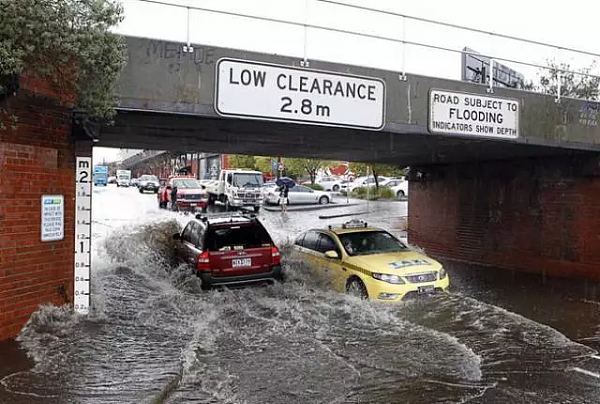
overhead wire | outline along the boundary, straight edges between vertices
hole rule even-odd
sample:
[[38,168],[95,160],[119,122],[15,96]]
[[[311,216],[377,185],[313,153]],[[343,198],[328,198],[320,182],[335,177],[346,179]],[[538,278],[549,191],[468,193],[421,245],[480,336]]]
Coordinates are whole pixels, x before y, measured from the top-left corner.
[[416,21],[457,29],[464,30],[511,40],[547,47],[600,58],[600,54],[584,50],[529,39],[500,33],[456,24],[419,17],[409,15],[401,13],[384,10],[342,2],[334,0],[314,0],[318,2],[325,3],[372,12],[382,14],[400,17]]
[[[260,16],[224,10],[217,10],[204,7],[176,4],[160,0],[129,0],[137,2],[160,5],[225,15],[256,20],[279,24],[303,27],[355,36],[420,47],[452,53],[477,56],[515,64],[547,70],[553,70],[557,72],[585,76],[600,79],[600,75],[593,74],[584,72],[554,67],[502,57],[470,51],[454,49],[442,46],[396,38],[375,34],[353,31],[347,29],[331,27],[320,25]],[[527,42],[572,51],[566,47],[560,47],[531,40],[527,40],[516,37],[484,31],[447,23],[435,22],[436,23],[448,26],[472,31],[501,36],[508,39],[521,40]],[[320,2],[324,2],[359,8],[363,8],[363,6],[355,6],[344,3],[339,3],[332,0],[315,0]],[[600,57],[600,54],[593,53],[580,50],[576,52]],[[374,9],[369,10],[393,14],[395,13]],[[434,20],[420,19],[425,22],[434,22]],[[403,16],[401,13],[396,15]],[[411,17],[416,19],[419,17]]]

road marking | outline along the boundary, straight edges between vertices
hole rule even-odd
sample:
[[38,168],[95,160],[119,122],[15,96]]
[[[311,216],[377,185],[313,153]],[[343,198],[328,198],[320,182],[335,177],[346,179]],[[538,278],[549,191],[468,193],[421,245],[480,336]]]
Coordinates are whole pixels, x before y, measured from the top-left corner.
[[583,369],[578,367],[575,367],[570,370],[574,371],[590,376],[595,378],[600,379],[600,374]]

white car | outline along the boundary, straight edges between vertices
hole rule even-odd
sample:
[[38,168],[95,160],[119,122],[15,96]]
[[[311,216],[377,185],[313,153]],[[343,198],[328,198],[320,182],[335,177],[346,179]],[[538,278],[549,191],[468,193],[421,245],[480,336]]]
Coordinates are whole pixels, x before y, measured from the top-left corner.
[[323,177],[317,180],[316,183],[317,184],[323,187],[324,191],[329,191],[338,192],[346,187],[342,186],[344,185],[340,179],[336,177],[330,176],[326,176],[328,177]]
[[152,191],[153,193],[157,193],[160,186],[159,179],[154,175],[143,175],[139,177],[137,186],[140,193],[144,193],[146,191]]
[[388,181],[385,185],[385,186],[389,187],[394,193],[398,199],[403,199],[407,197],[408,195],[408,181],[407,181],[403,179],[396,179]]
[[[297,185],[289,189],[288,197],[290,205],[299,204],[329,204],[333,199],[330,193],[323,191],[318,191],[302,185]],[[265,190],[265,197],[264,201],[269,204],[279,204],[279,192],[276,187],[272,187]]]
[[398,185],[403,181],[405,181],[405,179],[401,177],[402,178],[388,178],[387,180],[379,182],[379,186],[394,187]]
[[[375,179],[372,175],[368,177],[359,177],[355,179],[352,183],[348,184],[348,191],[351,192],[355,189],[361,187],[370,187],[375,186]],[[378,181],[379,185],[380,185],[388,180],[388,177],[378,176]]]

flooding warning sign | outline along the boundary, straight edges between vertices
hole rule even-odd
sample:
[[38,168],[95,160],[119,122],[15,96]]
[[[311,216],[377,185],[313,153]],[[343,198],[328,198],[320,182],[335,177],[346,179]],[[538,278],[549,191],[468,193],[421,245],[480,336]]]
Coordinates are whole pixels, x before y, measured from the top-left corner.
[[480,137],[490,137],[512,139],[519,137],[519,104],[517,100],[464,93],[452,92],[441,90],[431,90],[429,98],[429,118],[428,125],[430,133],[439,134],[456,134]]

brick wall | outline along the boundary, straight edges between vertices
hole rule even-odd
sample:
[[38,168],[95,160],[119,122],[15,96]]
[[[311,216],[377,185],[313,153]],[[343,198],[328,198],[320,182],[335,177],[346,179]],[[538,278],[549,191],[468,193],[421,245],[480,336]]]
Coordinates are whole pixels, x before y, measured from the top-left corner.
[[[409,197],[409,242],[425,249],[427,253],[437,256],[555,276],[578,277],[600,280],[600,178],[585,171],[585,158],[557,157],[545,160],[538,159],[431,167],[423,167],[414,171],[416,177],[410,182]],[[419,171],[425,173],[421,181],[416,176]]]
[[[72,292],[74,237],[74,145],[71,139],[71,114],[43,80],[22,77],[18,95],[1,101],[0,107],[17,116],[18,120],[16,127],[12,128],[10,115],[6,113],[0,114],[0,119],[6,125],[6,130],[0,130],[0,340],[16,336],[33,311],[42,303],[65,304],[66,298],[58,291],[62,286],[70,299]],[[41,242],[41,197],[45,194],[64,195],[65,207],[65,235],[63,241]]]

